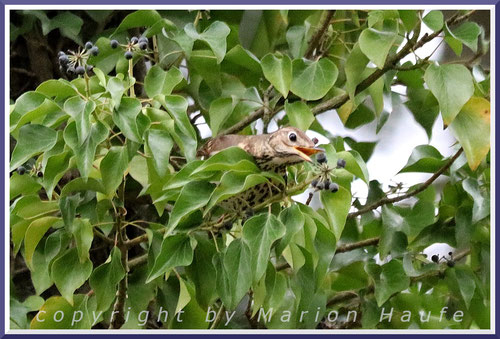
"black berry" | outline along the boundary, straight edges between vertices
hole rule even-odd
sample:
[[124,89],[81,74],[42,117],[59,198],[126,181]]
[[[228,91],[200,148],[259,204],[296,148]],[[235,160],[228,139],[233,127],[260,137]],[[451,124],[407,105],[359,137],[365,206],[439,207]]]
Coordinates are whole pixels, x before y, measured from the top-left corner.
[[436,263],[440,260],[439,259],[438,255],[432,255],[431,260]]
[[85,68],[82,66],[78,66],[77,68],[76,66],[75,73],[78,75],[83,75],[85,72]]
[[61,51],[59,51],[57,55],[59,57],[63,55],[66,55],[65,52]]
[[314,179],[311,183],[312,188],[313,187],[317,187],[318,183],[319,183],[318,179]]
[[90,49],[90,53],[94,56],[97,56],[99,54],[99,50],[97,46],[95,46]]
[[71,66],[67,68],[66,72],[69,74],[74,74],[75,72],[75,68],[72,66]]
[[449,267],[454,267],[455,266],[455,262],[452,260],[451,260],[447,261],[448,268]]
[[117,40],[111,40],[110,43],[111,48],[113,48],[113,49],[117,48],[119,44]]
[[25,174],[26,170],[27,169],[23,166],[21,166],[17,168],[17,172],[20,176],[21,175]]
[[329,190],[333,193],[337,192],[339,189],[339,185],[335,183],[330,183],[329,188]]
[[90,50],[93,46],[92,42],[89,41],[85,43],[85,48],[86,50]]
[[134,36],[135,37],[132,37],[130,41],[132,44],[136,44],[138,42],[138,38]]
[[140,42],[139,44],[139,48],[143,50],[146,50],[148,46],[149,45],[145,42]]
[[338,159],[337,164],[337,168],[345,168],[346,164],[346,161],[343,159]]
[[320,153],[320,155],[319,153],[316,159],[319,164],[326,162],[327,158],[326,160],[326,155],[324,153]]
[[148,38],[146,37],[140,37],[138,40],[139,43],[144,42],[147,44],[148,42]]
[[319,141],[315,136],[314,138],[312,138],[313,143],[316,145]]
[[126,51],[124,54],[125,58],[128,60],[132,59],[133,57],[133,53],[130,51]]
[[43,177],[43,173],[40,171],[38,172],[37,173],[38,178],[39,177]]
[[317,189],[320,190],[324,189],[325,187],[324,183],[323,182],[319,182],[316,186]]
[[58,57],[60,58],[58,59],[60,64],[63,65],[64,65],[68,64],[69,60],[68,56],[65,54],[62,55]]

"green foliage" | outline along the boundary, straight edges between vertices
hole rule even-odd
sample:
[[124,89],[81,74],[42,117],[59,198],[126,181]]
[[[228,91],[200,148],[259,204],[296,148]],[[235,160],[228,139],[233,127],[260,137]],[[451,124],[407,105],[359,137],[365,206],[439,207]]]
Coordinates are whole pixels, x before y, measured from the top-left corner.
[[[457,53],[468,47],[480,59],[488,50],[483,28],[464,17],[457,22],[444,19],[442,11],[400,10],[346,10],[326,11],[267,10],[260,13],[248,11],[168,11],[140,10],[108,22],[114,11],[57,11],[21,11],[19,24],[11,24],[11,40],[36,27],[45,35],[58,29],[76,51],[87,38],[83,25],[91,18],[102,28],[92,37],[101,52],[87,60],[94,70],[73,78],[51,79],[17,97],[10,110],[10,133],[15,142],[10,161],[10,225],[13,256],[29,270],[29,280],[18,289],[19,276],[11,276],[11,328],[57,329],[122,328],[297,328],[340,327],[395,329],[490,328],[490,111],[489,74],[479,66],[459,61],[437,63],[428,57],[401,65],[401,59],[413,50],[411,38],[425,23]],[[455,157],[430,145],[417,145],[399,173],[435,173],[437,177],[409,188],[371,180],[367,162],[378,144],[330,134],[315,117],[320,113],[337,114],[348,129],[372,128],[378,133],[391,114],[392,109],[403,102],[429,138],[439,115],[456,140]],[[197,152],[204,143],[199,126],[203,119],[213,135],[258,133],[253,122],[262,117],[265,126],[279,113],[278,125],[314,131],[326,137],[325,160],[288,166],[287,177],[261,170],[251,155],[238,147],[229,147],[206,159],[198,159]],[[245,200],[240,194],[259,185],[278,193],[259,202],[253,211],[227,211],[221,203],[230,198]],[[453,255],[435,262],[422,251],[439,242],[453,246]],[[124,51],[133,33],[149,39],[147,49],[134,49],[133,59],[125,60]],[[381,308],[413,312],[412,320],[379,321]],[[464,314],[462,322],[436,317],[444,306],[449,308],[448,317],[460,309]],[[367,186],[367,198],[350,189],[354,179]],[[290,198],[308,190],[315,199],[304,204]],[[341,322],[343,311],[358,311],[357,321]],[[119,310],[130,310],[129,320],[109,317]],[[428,323],[416,315],[423,310],[434,313]],[[314,181],[328,184],[327,189],[309,188]],[[329,321],[330,312],[339,312],[339,320]],[[395,84],[405,86],[404,95],[394,90]],[[56,320],[60,310],[66,313],[64,320]],[[117,48],[109,46],[112,39],[120,41]],[[155,321],[169,311],[167,320]],[[142,320],[148,309],[150,319]]]

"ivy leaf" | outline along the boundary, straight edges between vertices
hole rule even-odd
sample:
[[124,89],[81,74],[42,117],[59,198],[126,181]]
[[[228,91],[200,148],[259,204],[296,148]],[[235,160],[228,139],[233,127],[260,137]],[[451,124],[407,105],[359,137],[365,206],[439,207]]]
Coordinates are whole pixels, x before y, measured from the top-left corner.
[[163,241],[161,245],[161,249],[159,254],[156,258],[152,269],[148,276],[146,283],[148,283],[175,267],[180,266],[187,266],[191,264],[193,260],[193,253],[197,243],[195,239],[184,234],[179,234],[171,236],[167,236]]
[[123,134],[129,139],[135,142],[142,143],[142,135],[144,131],[146,122],[143,120],[148,119],[145,115],[140,114],[142,109],[140,101],[135,98],[131,98],[125,97],[121,99],[119,108],[115,108],[113,115],[113,121],[120,129]]
[[89,280],[90,285],[96,296],[97,302],[97,311],[105,311],[109,308],[115,297],[118,283],[124,278],[125,272],[121,260],[121,252],[117,247],[113,247],[111,253],[106,262],[95,269]]
[[232,97],[228,98],[219,98],[212,101],[210,105],[209,112],[210,121],[209,123],[211,131],[213,136],[217,135],[220,129],[224,124],[232,113],[237,103],[237,101]]
[[423,127],[426,132],[429,139],[431,138],[432,134],[432,129],[436,119],[439,113],[439,104],[435,97],[429,90],[417,88],[417,89],[408,87],[408,91],[407,92],[409,100],[405,104],[411,112],[416,121]]
[[336,193],[332,193],[324,190],[320,192],[320,199],[331,223],[333,227],[333,232],[336,239],[340,239],[346,222],[347,215],[351,206],[351,193],[341,185]]
[[285,227],[277,217],[269,213],[263,213],[247,220],[243,227],[243,233],[242,237],[243,241],[247,243],[250,249],[253,275],[253,281],[256,282],[263,276],[266,270],[272,244],[277,240],[281,238],[285,235]]
[[64,298],[68,301],[70,305],[74,305],[73,296],[74,291],[85,283],[92,273],[92,263],[89,259],[80,263],[77,247],[69,249],[60,257],[55,260],[52,265],[51,276],[59,291]]
[[424,16],[424,17],[422,21],[433,31],[437,31],[443,28],[444,22],[443,14],[442,11],[438,10],[433,10]]
[[403,266],[401,262],[393,259],[386,264],[379,266],[373,263],[367,264],[364,269],[371,275],[375,283],[375,298],[379,307],[383,305],[393,294],[407,289],[410,283],[410,278],[405,273]]
[[215,21],[207,28],[201,33],[197,33],[196,29],[192,23],[189,24],[184,27],[184,30],[189,37],[195,40],[200,40],[205,42],[210,48],[217,59],[217,63],[220,64],[224,58],[226,51],[226,39],[230,32],[230,28],[228,27],[226,23],[219,21]]
[[181,220],[203,207],[207,204],[214,188],[214,185],[205,181],[191,181],[183,187],[174,205],[166,228],[171,232],[175,229]]
[[79,144],[76,125],[75,121],[67,125],[64,131],[64,140],[73,151],[75,155],[77,166],[83,178],[88,178],[94,159],[97,146],[107,138],[108,134],[108,129],[100,122],[94,123],[91,127],[89,135],[82,144]]
[[451,35],[458,40],[468,47],[475,53],[477,52],[477,46],[478,38],[481,33],[481,29],[479,25],[474,22],[469,21],[464,23],[460,26],[452,31],[450,31]]
[[350,151],[342,151],[337,153],[337,157],[340,159],[345,159],[346,163],[345,169],[349,172],[353,174],[364,181],[367,185],[369,181],[369,174],[367,169],[366,164],[360,155],[357,151],[352,150]]
[[284,236],[280,240],[276,248],[276,253],[280,255],[290,242],[295,234],[302,228],[304,227],[305,219],[304,215],[297,204],[294,204],[289,207],[281,211],[279,218],[282,223],[286,228]]
[[110,93],[112,101],[112,105],[114,109],[118,109],[121,103],[122,97],[126,89],[121,79],[115,77],[108,79],[106,90]]
[[168,169],[168,165],[170,160],[170,153],[174,144],[172,138],[168,132],[160,129],[155,129],[151,128],[147,133],[146,142],[148,150],[147,154],[153,158],[155,168],[161,178],[166,175]]
[[313,122],[314,122],[315,118],[307,104],[301,101],[290,103],[289,104],[287,99],[285,103],[285,110],[289,120],[291,126],[293,126],[305,131],[310,127]]
[[361,50],[377,67],[381,69],[384,67],[387,56],[390,50],[396,42],[397,36],[396,32],[390,31],[382,31],[372,28],[367,28],[360,34],[359,39],[359,46]]
[[94,235],[93,234],[93,228],[88,219],[76,218],[73,222],[73,227],[74,229],[73,233],[75,240],[79,258],[81,263],[90,260],[89,253],[92,243]]
[[64,109],[75,121],[76,125],[76,129],[79,142],[79,145],[83,144],[83,143],[88,136],[90,132],[91,124],[90,117],[91,113],[95,110],[96,104],[92,101],[86,101],[79,97],[78,95],[67,100],[64,105]]
[[424,75],[424,80],[431,91],[438,101],[444,123],[447,127],[452,122],[467,101],[472,97],[474,89],[472,77],[468,69],[463,65],[456,64],[436,65],[433,64],[428,67]]
[[51,149],[57,143],[57,132],[54,130],[44,126],[35,124],[29,124],[21,127],[19,131],[19,136],[15,147],[12,153],[10,164],[10,171],[12,171],[25,163],[28,159],[37,154]]
[[333,87],[338,75],[338,70],[333,62],[326,58],[323,58],[317,61],[312,61],[301,59],[297,59],[292,62],[292,81],[290,89],[293,93],[305,100],[318,100],[325,96],[329,90]]
[[173,89],[184,79],[182,74],[180,70],[175,67],[171,67],[168,71],[164,71],[159,65],[155,65],[149,69],[144,81],[144,88],[149,98],[152,98],[158,94],[169,95],[171,94]]
[[450,129],[453,134],[463,148],[470,168],[475,170],[488,153],[490,148],[490,104],[488,100],[478,97],[472,97],[463,107],[451,124]]
[[124,146],[119,147],[115,146],[110,148],[107,154],[105,155],[100,164],[100,168],[103,184],[106,192],[108,196],[112,196],[116,190],[123,180],[124,174],[128,166],[128,155],[127,148]]
[[266,79],[286,98],[290,89],[292,81],[292,63],[290,59],[287,55],[278,55],[268,54],[262,59],[261,64],[262,70]]
[[[88,296],[81,294],[76,294],[74,300],[74,305],[70,304],[66,299],[60,296],[53,296],[47,299],[42,307],[40,308],[39,313],[35,316],[31,322],[30,329],[40,330],[51,329],[86,329],[90,330],[92,321],[92,311],[96,310],[93,308]],[[59,321],[53,320],[58,318],[61,312],[65,315],[82,314],[83,316],[81,322],[72,323],[72,317],[66,316]]]
[[475,223],[482,219],[486,217],[490,214],[490,201],[489,192],[484,191],[480,186],[480,182],[474,178],[467,178],[461,183],[464,189],[471,197],[473,201],[472,218],[472,223]]
[[234,239],[226,249],[225,253],[218,257],[214,257],[216,262],[217,272],[217,291],[226,307],[230,310],[234,310],[244,296],[248,291],[252,282],[252,264],[250,248],[242,239]]
[[33,220],[29,225],[26,231],[24,239],[25,253],[25,257],[28,267],[33,268],[32,263],[33,254],[38,244],[47,231],[57,222],[61,220],[61,219],[57,217],[47,216],[48,217],[43,217]]
[[47,193],[47,195],[51,200],[53,191],[58,182],[63,176],[70,167],[70,159],[72,158],[72,154],[69,150],[49,157],[46,164],[43,177],[43,186]]
[[413,150],[407,163],[398,173],[415,172],[434,173],[438,170],[446,163],[441,154],[437,149],[432,146],[428,145],[419,145]]

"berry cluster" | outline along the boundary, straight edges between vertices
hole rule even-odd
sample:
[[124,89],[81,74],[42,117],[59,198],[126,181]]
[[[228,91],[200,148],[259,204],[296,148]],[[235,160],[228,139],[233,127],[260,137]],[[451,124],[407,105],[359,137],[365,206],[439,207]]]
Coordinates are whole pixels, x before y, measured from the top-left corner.
[[124,57],[128,60],[132,59],[133,57],[134,52],[144,51],[147,50],[149,41],[147,37],[139,37],[134,36],[129,40],[127,44],[121,44],[116,40],[111,40],[110,43],[111,48],[115,49],[119,47],[119,46],[123,48],[125,50],[124,55]]
[[[321,171],[320,178],[316,179],[311,182],[311,186],[317,190],[328,190],[333,193],[337,192],[339,189],[339,184],[329,181],[330,172],[333,170],[327,166],[327,159],[325,153],[321,153],[317,155],[316,160],[318,164]],[[344,168],[346,164],[345,159],[338,159],[337,164],[337,168]]]
[[438,263],[442,260],[445,260],[448,266],[449,267],[453,267],[455,266],[455,262],[453,258],[453,254],[454,253],[450,252],[448,254],[450,258],[449,259],[443,256],[444,257],[438,258],[440,257],[436,254],[432,255],[431,259],[434,263]]
[[34,162],[34,160],[32,161],[29,160],[28,162],[20,166],[16,169],[16,172],[20,175],[24,175],[29,169],[30,173],[28,174],[32,175],[35,175],[40,178],[43,177],[43,172],[38,168]]
[[99,53],[99,48],[89,41],[85,43],[83,50],[79,48],[77,52],[72,51],[68,51],[68,53],[61,51],[58,54],[58,59],[60,67],[61,72],[65,72],[70,75],[76,74],[78,76],[82,75],[89,72],[93,67],[90,65],[88,65],[88,59],[92,56],[97,56]]

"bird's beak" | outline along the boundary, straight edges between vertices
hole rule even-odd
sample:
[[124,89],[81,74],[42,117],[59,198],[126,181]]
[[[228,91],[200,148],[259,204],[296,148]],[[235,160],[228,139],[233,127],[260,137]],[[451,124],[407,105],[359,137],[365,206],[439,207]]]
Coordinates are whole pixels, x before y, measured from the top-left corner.
[[306,161],[311,162],[312,162],[311,158],[308,156],[321,152],[323,152],[323,150],[319,148],[314,148],[306,147],[294,146],[294,150],[295,148],[298,152],[298,155],[303,159]]

